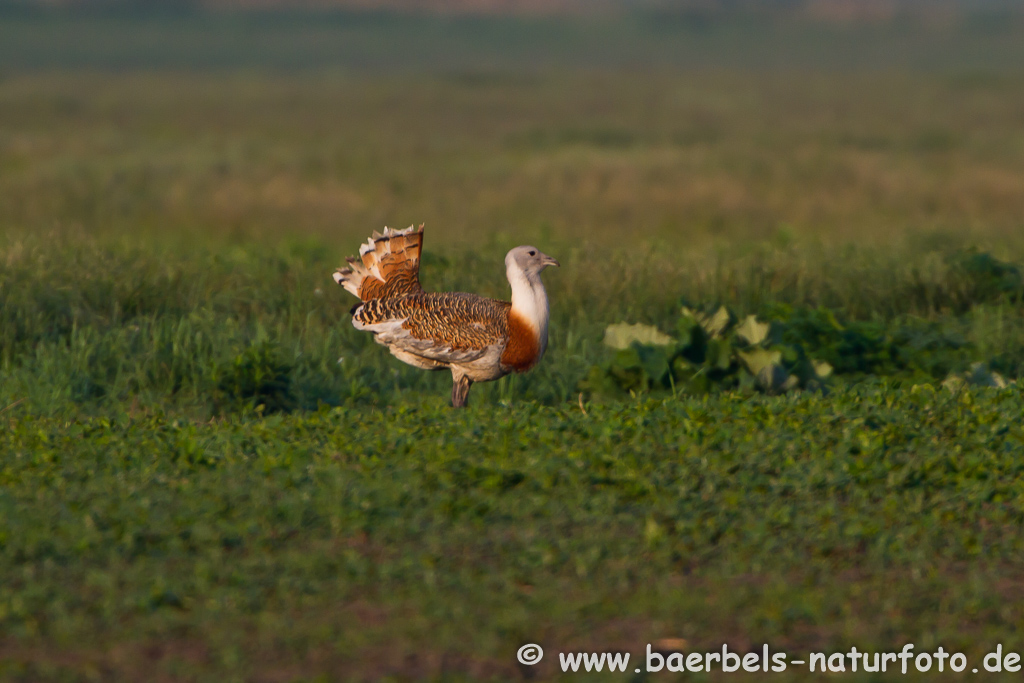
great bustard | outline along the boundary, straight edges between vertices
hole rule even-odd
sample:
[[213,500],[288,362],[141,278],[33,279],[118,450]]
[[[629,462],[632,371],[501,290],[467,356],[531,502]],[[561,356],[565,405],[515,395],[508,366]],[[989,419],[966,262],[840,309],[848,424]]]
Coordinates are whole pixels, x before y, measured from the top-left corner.
[[547,347],[549,313],[547,296],[539,274],[548,265],[559,266],[558,262],[531,246],[520,246],[509,251],[505,259],[506,274],[512,289],[511,303],[460,292],[426,293],[420,285],[418,274],[424,228],[410,227],[404,230],[385,228],[383,234],[375,233],[359,250],[360,258],[348,257],[349,267],[337,270],[333,278],[363,302],[353,310],[353,324],[357,329],[371,331],[378,343],[385,345],[396,358],[415,367],[430,370],[450,369],[453,377],[452,406],[465,407],[472,382],[495,380],[511,372],[524,372],[538,363]]

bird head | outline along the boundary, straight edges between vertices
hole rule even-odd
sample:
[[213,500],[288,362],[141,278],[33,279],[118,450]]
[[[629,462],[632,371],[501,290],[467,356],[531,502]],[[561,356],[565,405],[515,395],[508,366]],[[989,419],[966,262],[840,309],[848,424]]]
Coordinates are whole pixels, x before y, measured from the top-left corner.
[[528,275],[538,274],[546,267],[550,265],[559,266],[559,262],[555,259],[545,254],[535,247],[527,245],[517,247],[509,251],[505,260],[507,270],[514,265],[522,272]]

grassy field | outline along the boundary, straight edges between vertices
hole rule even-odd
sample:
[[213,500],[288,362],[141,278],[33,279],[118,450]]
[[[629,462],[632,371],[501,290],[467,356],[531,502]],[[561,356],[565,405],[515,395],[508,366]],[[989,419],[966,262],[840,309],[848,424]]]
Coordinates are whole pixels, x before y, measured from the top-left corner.
[[[973,667],[995,646],[1024,650],[1023,426],[1024,343],[1024,26],[1015,18],[972,17],[960,23],[841,26],[778,21],[762,29],[751,18],[631,15],[630,19],[223,15],[73,17],[20,12],[0,15],[0,679],[15,681],[258,681],[558,679],[558,651],[631,651],[665,638],[686,639],[686,649],[807,652],[898,651],[905,643],[964,652]],[[563,263],[544,274],[553,306],[549,354],[532,373],[475,387],[468,411],[447,409],[450,378],[405,367],[349,325],[350,298],[329,276],[373,229],[426,222],[425,287],[507,296],[502,260],[509,247],[532,242]],[[616,354],[601,342],[608,324],[643,322],[683,340],[682,305],[772,321],[773,347],[831,365],[832,376],[808,389],[770,395],[743,378],[741,362],[641,346]],[[548,650],[540,666],[520,667],[515,650],[530,641]],[[807,679],[800,666],[774,678]]]

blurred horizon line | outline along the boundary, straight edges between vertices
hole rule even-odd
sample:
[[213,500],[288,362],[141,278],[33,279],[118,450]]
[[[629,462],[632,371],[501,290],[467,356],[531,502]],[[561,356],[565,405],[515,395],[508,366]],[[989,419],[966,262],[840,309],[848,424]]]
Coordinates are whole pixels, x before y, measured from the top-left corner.
[[671,19],[697,22],[740,17],[805,20],[827,24],[886,24],[910,20],[939,27],[953,25],[971,17],[989,15],[1017,19],[1024,18],[1024,3],[1013,0],[0,0],[0,14],[126,14],[281,13],[365,13],[468,16],[577,17],[639,13],[659,15]]

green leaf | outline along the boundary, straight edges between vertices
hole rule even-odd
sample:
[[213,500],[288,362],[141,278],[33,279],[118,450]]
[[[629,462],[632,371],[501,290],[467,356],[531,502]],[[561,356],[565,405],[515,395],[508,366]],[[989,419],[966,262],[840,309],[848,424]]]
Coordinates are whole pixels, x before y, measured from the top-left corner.
[[777,364],[764,366],[756,375],[756,385],[764,391],[771,394],[780,393],[795,388],[799,385],[799,380],[795,376],[790,376],[782,366]]
[[759,322],[755,315],[748,315],[738,327],[734,331],[736,336],[745,343],[752,346],[760,344],[767,339],[771,327],[770,323]]
[[622,391],[642,391],[647,389],[649,385],[649,377],[645,371],[642,362],[637,346],[631,346],[616,352],[608,368],[609,373]]
[[781,364],[782,358],[782,352],[776,349],[755,348],[744,351],[737,351],[737,355],[750,374],[754,376],[756,385],[761,389],[769,393],[779,393],[796,387],[799,383],[799,379],[789,374]]
[[833,372],[833,368],[827,361],[811,360],[811,364],[814,372],[818,379],[824,379],[830,376]]
[[670,371],[669,358],[664,348],[658,347],[645,347],[635,344],[633,347],[637,349],[641,366],[648,377],[655,384],[664,386],[668,384],[668,375]]
[[[729,327],[733,321],[732,315],[725,306],[720,306],[715,312],[710,314],[698,314],[694,317],[710,338],[719,338]],[[684,309],[684,315],[688,311]]]
[[724,371],[729,369],[732,364],[733,358],[733,349],[728,340],[720,339],[709,340],[706,352],[705,364],[710,368]]
[[675,339],[663,333],[655,327],[649,325],[621,323],[610,325],[606,328],[603,343],[608,346],[617,349],[627,349],[635,342],[645,345],[666,346],[675,343]]
[[708,336],[693,317],[681,317],[677,323],[677,332],[679,341],[676,350],[689,361],[696,364],[700,364],[704,362],[707,350]]
[[763,370],[772,366],[777,366],[781,367],[782,355],[781,351],[771,349],[756,348],[748,350],[742,351],[737,351],[737,355],[743,364],[751,374],[757,376]]

